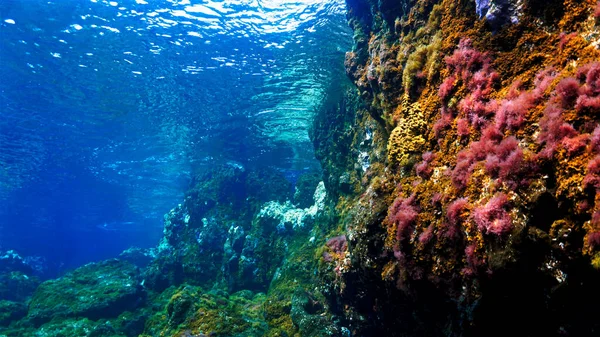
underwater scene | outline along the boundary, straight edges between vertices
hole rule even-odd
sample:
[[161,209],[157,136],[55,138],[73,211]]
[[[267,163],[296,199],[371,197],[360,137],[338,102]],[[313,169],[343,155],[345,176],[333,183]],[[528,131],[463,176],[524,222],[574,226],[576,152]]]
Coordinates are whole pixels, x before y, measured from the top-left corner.
[[0,337],[475,337],[600,336],[600,0],[0,0]]

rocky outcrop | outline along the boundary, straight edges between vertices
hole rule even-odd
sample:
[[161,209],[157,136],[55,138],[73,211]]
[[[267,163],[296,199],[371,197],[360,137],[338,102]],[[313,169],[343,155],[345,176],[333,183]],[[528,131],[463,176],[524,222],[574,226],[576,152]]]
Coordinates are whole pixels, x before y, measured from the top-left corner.
[[102,262],[89,264],[75,270],[58,279],[46,281],[39,286],[34,294],[29,306],[27,318],[34,324],[38,326],[55,318],[84,317],[93,320],[104,318],[117,318],[122,312],[134,310],[144,303],[145,296],[140,273],[138,268],[126,262],[117,260],[110,260]]
[[[365,107],[354,111],[357,122],[343,144],[351,151],[365,145],[365,134],[374,133],[364,150],[371,164],[362,172],[354,170],[362,161],[347,154],[339,171],[353,172],[354,189],[339,200],[340,226],[346,229],[347,246],[326,244],[323,293],[329,294],[331,304],[352,326],[353,334],[368,336],[447,335],[478,336],[593,335],[600,327],[594,318],[600,311],[583,309],[578,303],[600,300],[598,289],[600,250],[595,135],[600,128],[597,82],[600,69],[598,43],[600,29],[593,13],[596,2],[560,1],[398,1],[348,0],[348,20],[354,31],[355,47],[346,56],[346,69]],[[327,159],[340,155],[317,138],[316,147],[327,173]],[[328,117],[334,120],[340,116],[332,109]]]

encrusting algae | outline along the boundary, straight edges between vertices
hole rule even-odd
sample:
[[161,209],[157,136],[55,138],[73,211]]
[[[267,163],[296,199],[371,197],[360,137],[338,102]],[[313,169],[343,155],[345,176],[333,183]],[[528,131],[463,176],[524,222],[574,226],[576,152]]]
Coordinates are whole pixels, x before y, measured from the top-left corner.
[[[436,321],[454,333],[496,336],[516,333],[492,326],[486,320],[525,316],[513,321],[527,327],[516,335],[557,334],[584,335],[598,328],[590,313],[562,297],[585,293],[599,299],[597,288],[600,238],[596,180],[600,160],[596,161],[596,133],[600,134],[600,51],[598,46],[600,27],[596,14],[597,1],[566,1],[541,2],[524,0],[509,8],[510,19],[498,26],[499,18],[480,19],[475,9],[484,11],[484,1],[411,1],[393,2],[349,1],[349,20],[354,30],[370,36],[368,44],[355,39],[355,50],[347,55],[346,68],[374,119],[379,122],[380,133],[390,135],[385,144],[388,156],[383,168],[368,174],[396,187],[365,201],[365,193],[348,204],[350,216],[346,223],[351,265],[344,289],[357,288],[373,297],[368,303],[342,295],[350,306],[346,317],[394,311],[402,302],[408,309],[378,322],[385,327],[358,328],[363,334],[401,335],[391,327],[405,326],[407,333],[427,329],[400,322]],[[385,203],[389,209],[383,214],[367,214],[361,208],[364,203]],[[387,289],[385,297],[377,296],[375,289]],[[434,326],[428,333],[442,335]],[[363,182],[363,189],[368,191],[370,182]],[[438,309],[432,294],[438,294]]]
[[[336,83],[315,114],[310,136],[323,172],[299,179],[296,192],[279,171],[252,171],[233,165],[216,166],[196,176],[183,203],[165,215],[164,238],[146,261],[110,261],[84,266],[87,277],[76,271],[56,280],[43,282],[31,299],[27,310],[21,305],[18,317],[5,317],[8,336],[82,335],[84,330],[99,336],[188,337],[217,336],[593,336],[599,331],[600,278],[600,2],[593,0],[490,0],[347,0],[349,25],[353,29],[354,46],[344,61],[350,83]],[[85,301],[73,301],[76,292],[88,296]],[[112,285],[100,275],[111,275]]]

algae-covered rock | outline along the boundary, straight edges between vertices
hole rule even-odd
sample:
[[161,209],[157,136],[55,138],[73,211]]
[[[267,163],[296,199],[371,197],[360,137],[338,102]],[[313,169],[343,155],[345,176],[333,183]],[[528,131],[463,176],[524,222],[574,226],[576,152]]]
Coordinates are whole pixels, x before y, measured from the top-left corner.
[[188,285],[184,285],[178,288],[169,287],[160,297],[160,301],[167,301],[163,308],[155,313],[147,323],[144,336],[191,336],[240,337],[263,336],[267,328],[267,325],[260,309],[266,300],[264,294],[245,291],[230,294],[217,288],[206,292],[200,287]]
[[208,168],[196,174],[186,195],[185,202],[177,206],[165,215],[164,236],[157,249],[157,257],[144,272],[148,287],[156,291],[162,291],[171,286],[177,286],[183,283],[210,287],[213,283],[221,280],[222,272],[230,259],[238,259],[244,239],[231,242],[231,229],[238,228],[237,234],[248,230],[256,212],[265,201],[283,201],[291,199],[291,185],[281,173],[273,169],[266,168],[256,169],[248,169],[238,163],[230,162]]
[[39,279],[35,276],[31,276],[20,271],[11,271],[13,272],[0,273],[0,300],[21,301],[27,300],[33,293],[40,283]]
[[40,283],[39,276],[42,276],[44,266],[40,260],[35,258],[23,258],[16,251],[10,250],[5,252],[0,252],[0,300],[19,301],[26,301],[33,293],[36,288]]
[[20,256],[15,250],[9,250],[4,252],[0,252],[0,273],[10,272],[17,271],[27,274],[33,274],[34,270],[33,266],[28,263],[27,259]]
[[299,289],[294,294],[292,298],[290,315],[293,322],[297,325],[302,336],[308,337],[315,336],[343,336],[343,332],[342,327],[337,326],[327,315],[324,299],[319,299],[307,292]]
[[71,318],[60,321],[54,321],[44,325],[36,329],[35,332],[31,331],[24,332],[23,337],[70,337],[74,336],[83,337],[132,337],[118,332],[109,321],[99,321],[95,322],[85,318],[75,319],[77,318]]
[[187,203],[175,208],[165,215],[165,223],[164,236],[157,249],[157,256],[145,270],[145,276],[147,286],[156,291],[162,291],[171,286],[180,284],[185,281],[191,284],[204,285],[215,281],[221,267],[227,225],[219,212],[214,217],[207,214],[207,217],[197,218],[189,215],[195,212],[188,211]]
[[[600,301],[598,259],[600,248],[599,157],[598,81],[600,53],[597,38],[597,1],[482,0],[394,1],[348,0],[348,19],[356,37],[353,50],[347,54],[346,68],[369,114],[354,110],[355,125],[347,134],[335,137],[349,149],[356,149],[374,121],[378,126],[369,157],[369,165],[349,193],[342,193],[335,207],[341,212],[338,227],[346,231],[348,264],[327,268],[321,289],[352,326],[353,334],[364,336],[538,336],[585,336],[597,334],[599,309],[580,305]],[[343,168],[352,177],[351,152],[333,151],[335,144],[328,144],[325,135],[337,130],[324,122],[330,120],[317,114],[316,151],[325,171]],[[387,160],[376,153],[384,147]],[[327,116],[342,119],[332,109]]]
[[309,172],[299,176],[295,186],[295,191],[294,195],[293,200],[294,205],[299,208],[307,208],[311,206],[314,202],[314,192],[316,187],[322,179],[321,174],[316,172]]
[[88,264],[58,279],[46,281],[40,285],[34,294],[29,306],[28,318],[37,326],[58,317],[84,317],[94,320],[102,318],[118,317],[124,311],[135,309],[142,304],[145,298],[145,293],[141,285],[140,273],[138,268],[127,262],[116,260],[109,260],[101,262]]
[[22,303],[4,300],[0,300],[0,326],[6,326],[12,322],[20,319],[24,317],[27,313],[27,306]]
[[249,170],[246,180],[246,187],[248,196],[255,199],[259,202],[263,202],[275,200],[283,202],[292,198],[292,187],[290,182],[286,179],[284,175],[274,169],[268,168],[263,168],[255,170]]
[[152,260],[156,258],[156,248],[144,249],[136,247],[132,247],[122,252],[119,256],[119,259],[129,262],[140,268],[145,268]]
[[258,291],[266,291],[273,277],[283,261],[288,251],[288,244],[300,233],[310,230],[324,210],[325,206],[326,192],[323,182],[320,182],[314,192],[312,206],[302,209],[296,207],[288,201],[282,204],[276,201],[265,203],[252,222],[252,226],[248,234],[240,227],[231,227],[225,246],[224,276],[230,289],[236,290],[247,289]]

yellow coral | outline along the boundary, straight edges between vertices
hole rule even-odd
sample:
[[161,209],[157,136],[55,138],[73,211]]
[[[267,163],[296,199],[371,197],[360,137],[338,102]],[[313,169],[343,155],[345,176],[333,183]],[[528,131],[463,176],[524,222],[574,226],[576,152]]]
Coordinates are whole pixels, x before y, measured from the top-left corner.
[[421,153],[425,144],[425,140],[423,136],[424,129],[426,125],[419,102],[416,102],[409,105],[403,104],[400,106],[401,112],[398,124],[391,134],[388,143],[388,158],[391,163],[403,166],[409,164],[410,156],[416,154]]
[[592,266],[596,269],[600,269],[600,252],[598,253],[596,253],[592,259]]
[[[442,40],[439,33],[433,37],[428,45],[418,46],[414,52],[410,54],[404,67],[403,76],[403,81],[404,89],[409,94],[413,86],[415,77],[420,73],[429,80],[439,66],[440,62],[439,51],[442,44]],[[421,30],[416,32],[418,36]]]

